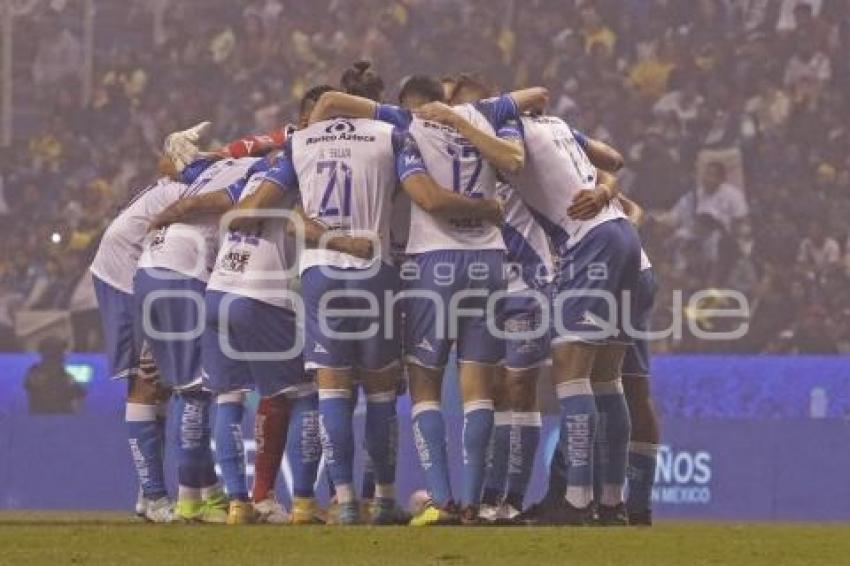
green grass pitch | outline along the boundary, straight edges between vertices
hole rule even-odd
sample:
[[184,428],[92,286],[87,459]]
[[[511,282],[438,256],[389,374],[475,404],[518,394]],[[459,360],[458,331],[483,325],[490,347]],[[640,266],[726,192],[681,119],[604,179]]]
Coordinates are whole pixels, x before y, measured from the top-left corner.
[[195,565],[228,564],[239,565],[263,565],[278,564],[335,566],[382,565],[560,565],[618,566],[665,565],[831,565],[850,564],[850,525],[686,523],[661,522],[650,529],[624,528],[457,528],[353,527],[345,528],[257,526],[239,527],[183,525],[155,526],[136,522],[123,515],[104,513],[0,512],[0,565],[116,564],[124,566]]

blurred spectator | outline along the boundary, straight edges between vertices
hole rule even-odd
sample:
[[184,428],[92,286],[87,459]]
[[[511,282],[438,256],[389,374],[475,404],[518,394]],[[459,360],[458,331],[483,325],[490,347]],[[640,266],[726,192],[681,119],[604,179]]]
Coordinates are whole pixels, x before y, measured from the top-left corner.
[[717,222],[727,232],[731,231],[734,222],[746,218],[749,211],[745,196],[740,189],[727,182],[725,165],[718,162],[711,162],[705,168],[699,184],[695,188],[684,195],[680,199],[664,218],[668,220],[678,232],[689,235],[696,227],[698,217],[704,215]]
[[43,359],[28,370],[24,383],[28,398],[29,406],[29,413],[34,415],[67,414],[75,413],[80,409],[85,395],[85,391],[66,370],[64,364],[65,344],[63,340],[55,337],[48,337],[41,341],[38,349]]
[[[441,75],[476,70],[504,90],[541,82],[551,90],[551,110],[587,133],[617,146],[628,158],[621,185],[648,210],[667,211],[668,223],[648,223],[642,236],[663,283],[657,314],[660,324],[671,317],[672,291],[690,293],[711,283],[744,291],[754,312],[749,336],[726,349],[799,351],[782,334],[831,337],[828,345],[850,344],[850,264],[850,127],[845,119],[850,113],[850,2],[843,0],[701,0],[697,1],[535,0],[362,0],[355,3],[336,0],[249,0],[211,3],[207,0],[96,0],[93,97],[83,105],[79,81],[83,60],[80,3],[39,3],[16,19],[15,48],[16,134],[13,149],[0,155],[0,214],[9,209],[0,228],[0,287],[13,305],[62,307],[74,293],[99,234],[130,193],[151,181],[161,140],[166,133],[210,118],[219,141],[292,121],[298,97],[314,83],[338,81],[339,72],[360,57],[370,57],[384,77],[389,100],[403,78],[414,71]],[[703,346],[672,340],[658,346],[672,351]],[[805,306],[816,301],[824,316],[807,316]],[[797,329],[804,318],[812,327]]]
[[827,236],[825,229],[822,222],[814,221],[810,223],[807,237],[801,241],[798,253],[797,260],[803,267],[821,271],[828,267],[835,266],[841,259],[841,252],[839,244],[837,240]]

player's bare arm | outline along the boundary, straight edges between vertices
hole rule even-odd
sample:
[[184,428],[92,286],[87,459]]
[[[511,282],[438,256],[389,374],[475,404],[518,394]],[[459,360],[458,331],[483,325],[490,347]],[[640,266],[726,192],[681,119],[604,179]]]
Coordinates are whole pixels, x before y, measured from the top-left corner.
[[[351,236],[342,234],[332,234],[328,237],[329,228],[320,222],[307,216],[299,206],[296,210],[300,217],[303,228],[304,238],[307,244],[312,247],[322,247],[327,249],[344,253],[363,259],[369,259],[373,257],[374,252],[372,240],[368,238]],[[287,222],[287,231],[291,234],[296,232],[295,222]]]
[[540,113],[544,111],[548,103],[549,97],[549,92],[547,88],[543,87],[532,87],[530,88],[510,92],[509,94],[516,104],[520,114],[527,113]]
[[187,222],[208,215],[220,215],[230,209],[233,203],[226,189],[178,200],[169,206],[152,220],[150,226],[152,231],[179,222]]
[[518,173],[524,165],[525,152],[523,143],[519,140],[511,140],[503,139],[491,134],[476,126],[453,110],[450,106],[440,102],[432,102],[422,106],[414,111],[415,115],[422,119],[441,123],[453,127],[479,150],[482,156],[500,170],[509,173]]
[[463,217],[483,220],[500,226],[504,218],[504,211],[500,202],[495,199],[476,199],[461,195],[440,187],[430,176],[424,173],[417,173],[405,178],[402,184],[403,189],[418,206],[430,214],[438,216]]
[[335,91],[324,93],[319,99],[310,115],[309,124],[340,116],[352,118],[374,118],[376,113],[377,103],[366,98]]
[[593,165],[602,170],[614,173],[620,170],[624,164],[624,159],[621,153],[606,143],[595,139],[587,138],[587,146],[584,150]]
[[579,192],[575,197],[567,212],[570,217],[576,220],[588,220],[593,218],[610,202],[619,195],[615,176],[609,172],[599,169],[597,176],[597,185],[592,189],[586,189]]
[[639,204],[620,193],[617,198],[629,220],[636,226],[640,226],[643,222],[645,218],[645,211]]

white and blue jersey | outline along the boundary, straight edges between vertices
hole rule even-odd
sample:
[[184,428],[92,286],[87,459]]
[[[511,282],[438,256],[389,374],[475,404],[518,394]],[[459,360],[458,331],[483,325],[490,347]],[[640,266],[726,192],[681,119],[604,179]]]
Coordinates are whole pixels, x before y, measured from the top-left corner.
[[105,230],[90,268],[102,323],[106,351],[112,378],[122,378],[137,375],[142,342],[133,290],[133,279],[151,221],[167,207],[184,196],[187,186],[211,163],[202,159],[185,168],[179,180],[173,180],[163,177],[133,195],[129,202]]
[[[496,169],[482,157],[475,146],[451,127],[413,117],[409,111],[390,105],[377,105],[376,118],[409,130],[418,144],[429,173],[440,186],[472,198],[496,198]],[[413,203],[411,208],[410,225],[407,253],[411,255],[439,250],[505,250],[498,227],[478,219],[437,217],[428,213]],[[454,107],[453,110],[479,128],[491,134],[508,139],[521,139],[513,120],[517,114],[516,104],[508,94],[500,97]]]
[[502,229],[502,234],[507,250],[506,258],[507,284],[508,291],[522,291],[528,289],[544,289],[554,280],[554,264],[547,235],[515,189],[506,183],[499,183],[498,191],[505,210],[505,219]]
[[597,179],[597,172],[580,144],[581,138],[560,118],[549,116],[523,117],[520,121],[526,148],[525,166],[519,173],[508,175],[509,182],[520,194],[523,200],[552,241],[556,251],[560,254],[578,244],[585,235],[598,225],[611,220],[626,217],[621,208],[614,203],[607,205],[595,218],[588,220],[574,220],[568,216],[567,211],[576,195],[582,190],[595,188]]
[[[502,310],[503,328],[508,334],[505,344],[505,367],[512,370],[525,370],[541,366],[549,361],[551,332],[537,332],[547,320],[551,287],[555,272],[548,238],[515,190],[506,183],[499,183],[499,195],[505,210],[505,221],[502,227],[502,232],[507,249],[506,260],[507,289],[509,293],[505,299]],[[533,291],[542,294],[543,300]]]
[[[218,217],[202,219],[191,223],[176,223],[165,227],[150,235],[138,264],[139,269],[161,268],[203,281],[207,280],[212,270],[218,248],[218,240],[219,232]],[[240,186],[237,182],[244,177],[257,158],[240,158],[217,161],[205,169],[185,191],[183,197],[190,197],[227,188],[233,202],[238,201]]]
[[556,288],[553,301],[555,343],[574,341],[630,344],[631,340],[623,331],[624,291],[634,291],[640,266],[640,243],[636,232],[617,202],[611,202],[591,220],[574,220],[566,213],[579,191],[596,188],[597,172],[582,147],[583,137],[578,135],[561,119],[549,116],[522,117],[520,122],[526,146],[526,160],[524,170],[507,177],[553,243],[559,262]]
[[[366,260],[326,249],[307,249],[302,252],[299,263],[306,311],[305,361],[308,368],[360,368],[366,370],[380,370],[398,363],[400,354],[397,332],[398,316],[394,308],[391,317],[385,316],[387,296],[398,292],[398,272],[391,264],[390,225],[392,197],[397,185],[412,175],[427,172],[416,143],[410,135],[386,123],[364,119],[335,119],[317,123],[292,135],[286,149],[288,157],[267,172],[266,179],[277,184],[284,190],[299,189],[304,212],[308,217],[344,234],[371,236],[380,246],[376,259]],[[364,309],[377,306],[378,317],[363,316]],[[352,338],[354,334],[373,331],[369,338]],[[360,313],[357,317],[352,314],[327,315],[327,311]],[[334,330],[333,337],[322,332],[323,325]],[[336,296],[325,304],[324,299],[332,294]],[[370,304],[366,296],[377,302]]]
[[[276,307],[292,309],[292,300],[285,296],[285,291],[294,290],[297,275],[296,254],[294,238],[286,233],[284,217],[264,219],[260,233],[248,234],[229,230],[220,246],[213,271],[207,284],[207,289],[249,297]],[[279,161],[286,158],[280,153],[277,157],[264,158],[252,165],[245,177],[227,190],[234,196],[240,195],[239,201],[254,193],[266,178],[266,173]],[[300,196],[293,189],[288,200],[288,208],[292,208]]]
[[[365,119],[335,119],[317,123],[295,133],[287,141],[286,151],[289,159],[272,168],[265,177],[280,186],[300,189],[304,214],[333,230],[356,235],[369,235],[380,243],[380,261],[390,263],[390,242],[389,233],[392,197],[397,185],[410,175],[427,172],[417,144],[409,134],[382,122]],[[361,269],[369,267],[370,261],[327,249],[307,249],[302,254],[299,267],[302,273],[314,265]]]

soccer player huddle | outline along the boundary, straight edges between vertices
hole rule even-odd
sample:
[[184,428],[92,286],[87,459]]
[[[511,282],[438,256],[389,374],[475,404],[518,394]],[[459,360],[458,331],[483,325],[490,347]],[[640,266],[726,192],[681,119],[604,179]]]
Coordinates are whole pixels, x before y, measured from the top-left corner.
[[[623,164],[619,152],[546,114],[547,90],[537,87],[497,95],[476,75],[436,78],[413,74],[402,83],[397,105],[382,103],[384,81],[362,61],[343,73],[340,88],[318,85],[303,95],[297,124],[263,136],[249,136],[212,152],[198,149],[208,123],[168,136],[161,165],[162,177],[136,194],[107,229],[91,267],[113,376],[128,379],[126,416],[131,452],[140,485],[137,513],[152,522],[462,525],[489,524],[648,525],[659,430],[649,396],[647,329],[656,284],[635,228],[641,209],[617,191],[615,172]],[[548,365],[560,409],[560,439],[550,465],[547,493],[539,503],[524,507],[541,433],[539,374]],[[412,429],[427,493],[409,513],[396,502],[397,397],[410,392]],[[463,408],[462,485],[452,486],[441,398],[443,375],[454,347]],[[179,422],[177,499],[169,498],[163,467],[165,405]],[[255,484],[248,488],[242,430],[246,392],[257,392]],[[360,502],[355,489],[353,411],[360,395],[365,397],[364,460],[368,463]],[[275,499],[275,482],[285,452],[290,466],[292,502],[288,511]],[[334,498],[330,510],[318,507],[315,491],[322,458]]]

